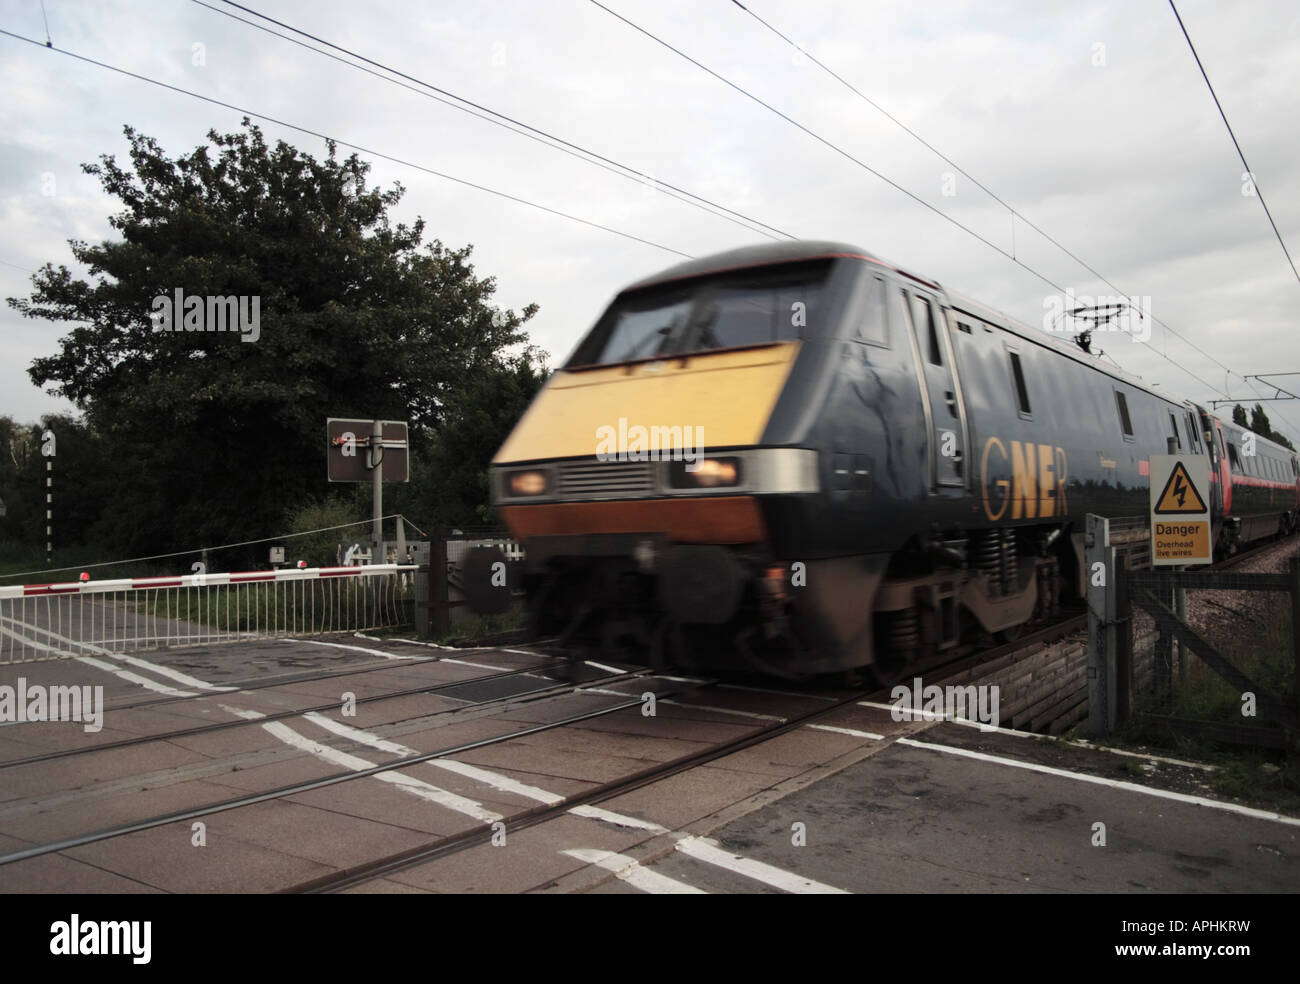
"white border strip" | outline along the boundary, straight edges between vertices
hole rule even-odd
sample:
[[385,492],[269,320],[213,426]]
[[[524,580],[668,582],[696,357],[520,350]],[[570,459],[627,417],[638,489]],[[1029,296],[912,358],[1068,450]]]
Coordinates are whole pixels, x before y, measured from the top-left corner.
[[1251,818],[1269,820],[1293,826],[1300,827],[1300,819],[1254,808],[1146,786],[1125,781],[1109,779],[961,748],[907,738],[897,738],[894,743],[1026,770],[1089,783],[1237,814]]

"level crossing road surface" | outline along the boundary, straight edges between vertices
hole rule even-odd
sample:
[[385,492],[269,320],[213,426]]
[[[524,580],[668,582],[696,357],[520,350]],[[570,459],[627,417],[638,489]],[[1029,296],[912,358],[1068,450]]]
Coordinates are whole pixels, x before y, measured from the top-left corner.
[[[716,681],[589,662],[576,685],[566,680],[552,657],[523,648],[455,650],[356,634],[249,640],[123,656],[103,653],[0,666],[0,688],[103,687],[101,720],[0,722],[0,886],[15,892],[258,892],[312,887],[337,873],[480,829],[481,842],[350,885],[353,892],[1292,892],[1300,890],[1300,821],[1211,799],[1203,769],[947,722],[895,720],[890,708],[855,699],[806,724],[587,806],[565,807],[566,798],[600,789],[623,776],[714,748],[757,727],[836,704],[847,692],[762,681]],[[554,814],[529,826],[515,822],[528,811],[554,807]],[[657,697],[656,713],[645,714],[645,695]]]

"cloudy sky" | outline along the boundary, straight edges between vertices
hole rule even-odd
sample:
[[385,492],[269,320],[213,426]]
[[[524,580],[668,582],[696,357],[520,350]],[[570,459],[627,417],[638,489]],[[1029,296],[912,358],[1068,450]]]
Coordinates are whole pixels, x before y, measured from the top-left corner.
[[[1300,287],[1256,198],[1243,194],[1243,169],[1168,2],[1050,3],[1022,0],[849,3],[838,0],[753,0],[748,6],[1127,294],[1148,298],[1156,324],[1147,343],[1104,335],[1099,346],[1125,368],[1183,398],[1253,398],[1268,392],[1238,375],[1297,371],[1279,383],[1300,393],[1300,348],[1296,334]],[[125,124],[156,138],[171,157],[195,148],[209,129],[237,131],[242,114],[74,59],[43,44],[68,51],[367,149],[372,182],[408,188],[394,219],[425,218],[429,234],[452,246],[473,243],[478,272],[496,276],[503,306],[539,303],[533,339],[560,362],[620,286],[679,260],[763,240],[760,233],[681,202],[643,180],[609,172],[431,99],[228,16],[290,32],[215,0],[44,0],[0,0],[0,28],[41,42],[0,37],[0,297],[28,294],[30,273],[47,261],[72,264],[67,239],[106,239],[116,204],[79,167],[108,152],[126,160]],[[800,238],[846,240],[1037,326],[1053,290],[1026,268],[1087,297],[1115,293],[952,167],[729,0],[602,0],[606,6],[823,137],[829,147],[588,0],[380,0],[362,5],[334,0],[244,0],[249,8]],[[1180,0],[1179,9],[1287,245],[1300,260],[1300,7],[1290,0]],[[66,327],[22,318],[0,307],[0,413],[26,420],[71,406],[31,385],[25,368],[54,349]],[[430,168],[657,244],[649,245],[480,191],[375,154]],[[261,119],[266,134],[323,157],[322,139]],[[1300,440],[1300,404],[1267,403],[1275,427]],[[853,157],[933,207],[929,209],[848,158]]]

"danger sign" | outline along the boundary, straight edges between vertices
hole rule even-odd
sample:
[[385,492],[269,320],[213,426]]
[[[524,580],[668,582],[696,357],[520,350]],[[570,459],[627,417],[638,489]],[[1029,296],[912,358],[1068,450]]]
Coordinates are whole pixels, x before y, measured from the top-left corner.
[[1163,455],[1150,458],[1151,522],[1151,566],[1209,564],[1212,560],[1211,523],[1208,503],[1209,481],[1208,458],[1192,455]]

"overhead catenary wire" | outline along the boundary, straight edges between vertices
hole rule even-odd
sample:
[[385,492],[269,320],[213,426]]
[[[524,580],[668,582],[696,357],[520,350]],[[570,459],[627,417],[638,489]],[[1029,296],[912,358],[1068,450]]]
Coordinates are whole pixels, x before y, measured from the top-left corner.
[[[185,556],[195,556],[206,552],[216,552],[241,547],[273,542],[358,526],[369,526],[373,522],[373,518],[360,521],[324,527],[311,530],[218,545],[194,548],[148,556],[62,567],[44,568],[0,575],[3,579],[40,575],[47,575],[53,572],[69,570],[87,570],[105,567],[124,565]],[[384,520],[399,518],[409,523],[402,514],[390,514],[380,518]]]
[[416,91],[451,107],[562,151],[596,165],[626,178],[649,183],[668,192],[674,197],[742,225],[749,223],[762,228],[745,227],[771,238],[798,238],[792,234],[618,161],[426,81],[231,0],[221,0],[225,4],[390,74],[386,76],[297,40],[199,0],[192,0],[199,5],[358,69],[409,89],[402,78],[423,88]]
[[[58,47],[49,47],[52,51],[176,93],[183,94],[246,116],[275,124],[365,154],[420,171],[575,222],[688,259],[695,259],[694,255],[654,241],[599,223],[432,168],[341,139],[319,131],[207,96]],[[28,37],[0,28],[0,34],[43,48],[47,46]]]
[[[768,30],[806,57],[814,64],[911,136],[1009,212],[1011,217],[1012,259],[1015,253],[1014,221],[1018,219],[1097,279],[1121,295],[1129,296],[1090,264],[1047,232],[932,144],[792,39],[737,0],[729,0]],[[1152,316],[1152,321],[1160,325],[1199,353],[1217,364],[1226,371],[1231,372],[1226,366],[1164,322]]]
[[1254,179],[1254,173],[1247,162],[1240,145],[1199,56],[1173,0],[1169,0],[1170,6],[1223,121],[1262,208],[1283,251],[1296,279],[1300,283],[1300,275],[1269,209],[1264,199],[1262,190]]

